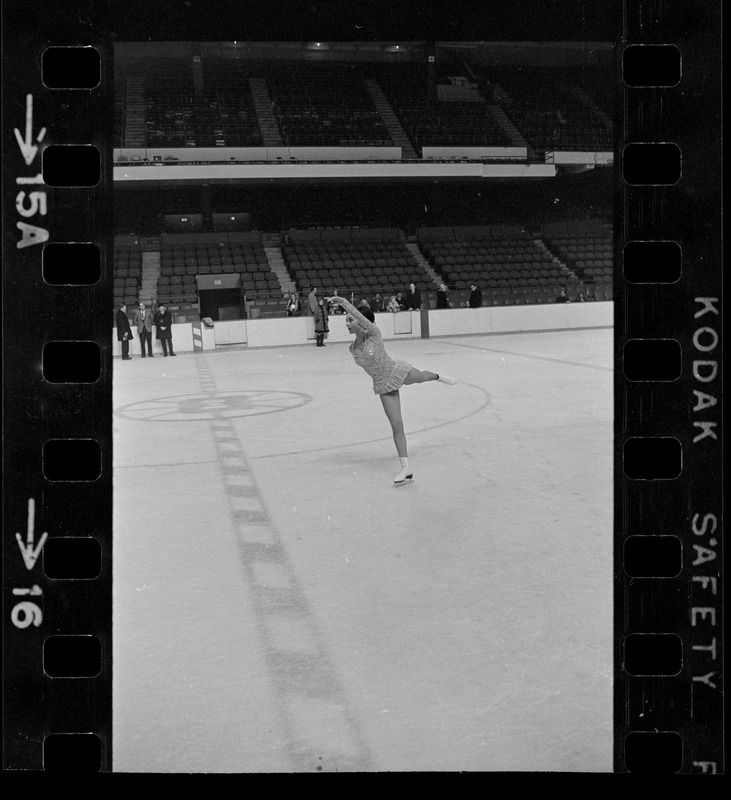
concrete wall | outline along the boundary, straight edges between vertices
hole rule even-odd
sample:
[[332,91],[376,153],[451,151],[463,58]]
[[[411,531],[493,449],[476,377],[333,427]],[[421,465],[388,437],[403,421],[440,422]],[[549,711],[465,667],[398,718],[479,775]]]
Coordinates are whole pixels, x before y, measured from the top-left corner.
[[[614,310],[612,301],[547,305],[489,307],[477,309],[446,309],[429,311],[429,337],[597,327],[612,327]],[[308,316],[267,319],[255,319],[215,322],[213,330],[208,329],[204,338],[204,349],[245,344],[249,347],[267,347],[301,345],[313,342],[315,337],[313,318]],[[386,313],[376,314],[376,321],[385,340],[421,337],[421,312],[401,312],[397,314]],[[192,325],[188,323],[172,325],[175,353],[193,352]],[[329,317],[328,342],[350,342],[353,338],[346,328],[344,314]],[[131,343],[130,354],[136,356],[140,354],[138,334],[134,331],[135,338]],[[116,329],[113,334],[115,344],[114,355],[121,356],[121,344],[116,342]],[[162,350],[159,342],[153,338],[153,352],[161,354]]]
[[527,147],[479,147],[457,146],[426,146],[421,149],[423,159],[436,158],[452,158],[493,159],[497,158],[514,159],[527,159]]
[[556,175],[555,164],[493,163],[457,161],[445,163],[427,160],[391,163],[334,162],[328,163],[279,162],[261,163],[244,163],[240,162],[199,164],[176,163],[171,166],[157,165],[113,166],[113,177],[115,182],[143,182],[188,180],[199,181],[212,180],[231,181],[238,180],[277,181],[313,179],[356,179],[360,178],[409,179],[423,180],[431,178],[487,178],[506,177],[517,178],[540,177],[552,177]]
[[400,160],[402,153],[401,148],[394,146],[380,146],[320,147],[200,147],[118,148],[114,150],[114,158],[115,162],[121,159],[146,159],[153,161],[170,157],[177,159],[179,163],[206,161],[239,161],[316,160],[335,160],[339,161],[352,160]]
[[[314,318],[305,316],[297,318],[250,320],[245,321],[248,331],[248,345],[254,347],[302,344],[315,341]],[[376,321],[385,340],[397,338],[419,338],[421,334],[420,314],[416,312],[402,312],[398,314],[377,314]],[[329,332],[326,342],[350,342],[354,337],[348,332],[345,323],[345,315],[334,315],[329,318]]]
[[518,331],[565,329],[587,327],[611,327],[613,323],[613,303],[609,302],[486,307],[478,309],[446,309],[429,312],[429,332],[431,337],[487,333],[498,333]]

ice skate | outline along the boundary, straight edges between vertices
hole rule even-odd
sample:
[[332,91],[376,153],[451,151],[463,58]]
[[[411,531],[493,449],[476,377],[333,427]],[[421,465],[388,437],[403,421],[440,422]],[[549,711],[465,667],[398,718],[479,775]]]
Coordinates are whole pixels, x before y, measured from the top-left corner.
[[443,375],[439,375],[437,379],[438,382],[441,382],[450,385],[454,385],[457,383],[453,378]]
[[413,470],[407,465],[402,467],[401,471],[395,477],[393,482],[395,487],[399,487],[407,485],[413,482],[414,478],[413,474]]

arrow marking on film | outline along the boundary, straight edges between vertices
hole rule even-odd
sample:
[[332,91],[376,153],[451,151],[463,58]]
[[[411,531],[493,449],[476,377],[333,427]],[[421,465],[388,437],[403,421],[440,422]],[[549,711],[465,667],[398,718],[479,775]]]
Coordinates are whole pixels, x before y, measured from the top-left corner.
[[[25,139],[23,139],[19,130],[15,127],[14,132],[25,161],[27,165],[30,165],[34,159],[39,148],[31,142],[33,142],[32,126],[33,124],[33,98],[32,94],[28,94],[26,98],[26,110]],[[40,130],[36,140],[40,143],[46,135],[46,129],[45,127]]]
[[33,569],[48,535],[45,531],[37,544],[34,548],[35,501],[32,497],[28,501],[28,514],[26,538],[24,543],[20,533],[15,534],[26,568],[29,570]]

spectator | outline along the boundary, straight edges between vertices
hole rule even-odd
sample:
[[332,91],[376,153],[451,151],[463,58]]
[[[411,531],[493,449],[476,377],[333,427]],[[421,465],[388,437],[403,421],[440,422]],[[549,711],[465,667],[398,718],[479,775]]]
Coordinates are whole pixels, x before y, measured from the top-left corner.
[[142,359],[146,357],[146,348],[149,352],[149,356],[153,358],[152,345],[152,337],[153,315],[150,309],[146,309],[144,302],[140,301],[137,309],[134,314],[133,322],[137,328],[140,340],[141,355]]
[[371,309],[376,313],[383,311],[383,301],[381,297],[380,293],[376,293],[373,298],[370,304]]
[[586,302],[586,299],[583,291],[579,291],[576,300],[576,302]]
[[569,303],[570,299],[567,294],[566,286],[562,286],[559,294],[554,301],[557,303]]
[[167,310],[165,305],[160,305],[154,316],[154,322],[156,326],[156,338],[161,342],[164,357],[168,357],[168,346],[170,356],[176,356],[173,350],[172,335],[172,315]]
[[436,309],[443,309],[450,308],[448,296],[448,290],[446,284],[441,283],[437,292],[436,299]]
[[596,297],[593,295],[592,289],[591,287],[587,287],[585,295],[585,300],[588,301],[595,301]]
[[116,314],[116,320],[117,338],[121,343],[122,360],[131,360],[129,353],[129,341],[133,338],[129,320],[126,313],[127,308],[125,304],[122,304]]
[[298,293],[294,292],[291,292],[287,303],[286,312],[288,317],[296,316],[300,316],[300,299]]
[[408,309],[417,310],[421,307],[421,297],[420,290],[415,287],[415,282],[410,283],[409,288],[406,293],[405,301]]
[[317,293],[318,289],[314,286],[308,296],[308,303],[311,314],[315,317],[318,304]]
[[364,297],[362,297],[359,304],[359,307],[364,307],[371,308],[369,301]]
[[482,306],[482,292],[475,283],[472,283],[470,289],[470,296],[469,294],[468,304],[470,308],[478,308]]
[[401,310],[401,308],[396,297],[396,295],[392,295],[389,300],[386,309],[388,312],[397,313]]
[[315,323],[316,345],[318,347],[324,347],[324,339],[327,335],[329,330],[329,326],[327,305],[322,298],[317,301],[315,313]]
[[396,296],[396,300],[399,306],[399,310],[408,310],[408,304],[402,296],[401,292],[397,292]]

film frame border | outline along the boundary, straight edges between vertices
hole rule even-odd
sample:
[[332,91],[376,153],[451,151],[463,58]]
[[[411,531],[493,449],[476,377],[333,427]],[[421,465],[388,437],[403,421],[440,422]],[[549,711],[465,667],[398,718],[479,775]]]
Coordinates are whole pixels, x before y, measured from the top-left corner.
[[[43,24],[36,23],[29,5],[3,3],[3,40],[5,68],[3,78],[4,143],[3,180],[5,207],[3,321],[6,388],[4,395],[5,454],[4,465],[4,665],[6,673],[4,700],[4,768],[14,770],[111,771],[111,527],[111,393],[108,319],[111,296],[108,279],[113,258],[105,235],[111,221],[112,165],[106,146],[112,130],[111,46],[103,41],[73,51],[96,60],[98,77],[91,85],[75,85],[56,63],[44,66],[47,53],[56,51],[52,29],[57,9],[42,7]],[[74,243],[96,243],[96,269],[79,270]],[[49,280],[44,247],[61,243],[65,248],[55,260],[56,277]],[[49,75],[62,80],[53,88],[43,82]]]
[[[19,80],[5,78],[6,151],[4,176],[6,207],[18,209],[11,222],[6,218],[6,276],[4,296],[6,355],[18,398],[5,396],[10,435],[5,466],[5,530],[19,535],[5,540],[6,664],[21,689],[19,697],[6,697],[6,769],[40,769],[44,767],[43,738],[56,739],[55,764],[72,754],[92,770],[111,771],[111,414],[111,340],[108,319],[113,252],[110,240],[112,189],[110,150],[113,100],[113,44],[107,40],[56,41],[48,30],[28,30],[26,21],[5,15],[5,43],[12,59],[27,66]],[[683,75],[675,85],[625,87],[617,119],[620,145],[679,144],[682,175],[679,185],[651,186],[617,180],[615,292],[615,424],[615,771],[723,772],[722,638],[721,470],[722,410],[719,387],[722,382],[720,184],[713,190],[721,143],[713,106],[696,102],[689,130],[686,92],[708,99],[708,75],[720,67],[720,3],[688,3],[679,18],[660,14],[649,0],[625,2],[625,29],[617,50],[622,55],[630,46],[679,45]],[[43,236],[49,244],[94,243],[100,251],[100,280],[83,286],[52,286],[41,279]],[[101,355],[101,379],[84,384],[39,382],[39,353],[48,343],[96,343]],[[99,84],[81,89],[46,88],[41,82],[41,58],[49,46],[89,46],[101,53]],[[49,145],[93,145],[99,150],[99,180],[94,186],[49,186],[37,179],[39,162]],[[681,240],[683,271],[674,283],[625,281],[621,267],[629,243]],[[674,381],[628,380],[623,373],[624,345],[636,340],[671,340],[681,346],[681,376]],[[75,440],[98,441],[102,459],[95,480],[50,481],[43,476],[45,444]],[[98,543],[100,570],[93,579],[49,579],[44,572],[42,546],[63,539]],[[637,576],[624,569],[627,542],[638,534],[654,542],[669,535],[680,541],[682,562],[677,575]],[[644,674],[642,647],[629,653],[635,674],[626,671],[627,643],[652,635],[680,638],[681,671],[668,673],[676,651]],[[677,478],[655,477],[656,453],[640,449],[640,462],[625,459],[628,442],[674,439],[682,456]],[[47,642],[63,635],[99,641],[100,649],[82,647],[60,657],[76,677],[49,677],[42,671]],[[8,299],[8,290],[32,301],[35,319],[31,330]],[[18,224],[26,246],[11,251],[7,243],[18,240]],[[689,223],[702,217],[711,220],[701,233]],[[644,477],[627,477],[627,465],[642,468]],[[73,302],[82,310],[77,320],[67,314]],[[28,96],[32,97],[31,124],[28,128]]]
[[[620,250],[614,270],[623,290],[615,292],[615,364],[625,366],[615,371],[615,489],[615,772],[654,773],[723,773],[723,727],[722,566],[721,539],[722,499],[721,330],[722,317],[720,135],[720,4],[693,3],[663,15],[652,3],[625,3],[625,37],[622,53],[640,78],[623,83],[623,102],[616,121],[623,155],[633,146],[643,148],[649,164],[623,163],[623,169],[646,171],[646,180],[618,180],[623,192],[615,217]],[[631,380],[626,375],[624,346],[641,339],[650,359],[674,346],[667,379],[652,361]],[[682,265],[668,264],[666,279],[656,264],[638,263],[637,256],[652,261],[655,242],[661,265],[671,242],[678,244]],[[638,575],[633,566],[644,547],[645,566]]]

